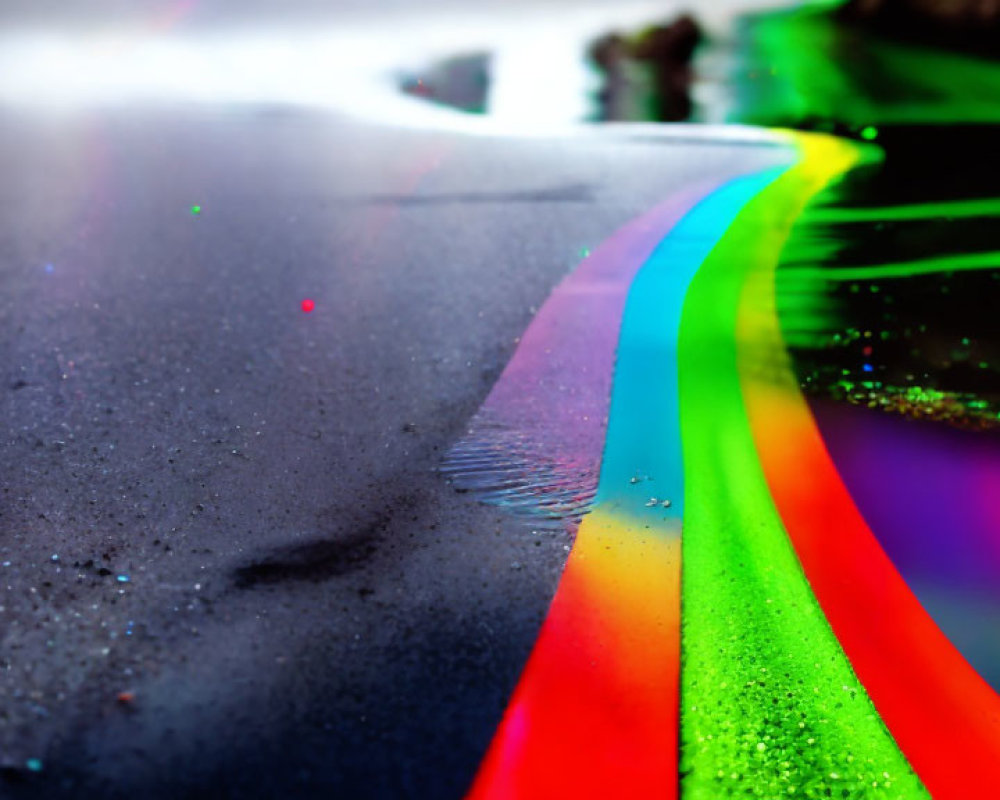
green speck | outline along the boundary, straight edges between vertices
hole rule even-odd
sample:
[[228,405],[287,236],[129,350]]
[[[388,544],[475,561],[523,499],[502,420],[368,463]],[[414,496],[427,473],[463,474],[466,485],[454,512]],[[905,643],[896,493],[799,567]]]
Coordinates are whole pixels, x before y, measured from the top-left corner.
[[200,205],[192,205],[190,209],[192,215],[199,215],[202,209]]
[[874,126],[870,125],[863,128],[860,133],[861,137],[867,141],[871,141],[875,139],[878,135],[878,129]]

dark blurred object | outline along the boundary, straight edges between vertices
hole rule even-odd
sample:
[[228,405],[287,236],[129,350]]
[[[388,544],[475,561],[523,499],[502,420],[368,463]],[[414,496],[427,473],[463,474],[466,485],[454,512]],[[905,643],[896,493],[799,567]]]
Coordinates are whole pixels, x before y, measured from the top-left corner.
[[925,44],[1000,57],[1000,0],[849,0],[840,10],[842,17],[854,23],[861,24],[889,37]]
[[649,70],[652,84],[652,94],[648,116],[660,121],[681,121],[690,118],[692,106],[689,90],[692,77],[690,65],[694,53],[702,38],[702,32],[696,21],[690,15],[682,15],[672,23],[654,26],[631,38],[624,37],[617,33],[611,33],[595,41],[590,48],[590,58],[605,72],[605,83],[599,95],[602,120],[633,119],[638,115],[628,107],[636,92],[635,80],[630,77],[630,67],[643,66]]
[[689,15],[682,15],[671,24],[652,27],[635,38],[632,47],[632,55],[635,59],[666,65],[685,65],[689,63],[702,37],[701,31],[695,20]]
[[430,65],[418,75],[406,75],[399,84],[404,92],[422,97],[472,113],[484,113],[490,84],[491,53],[482,52],[456,56]]
[[610,33],[592,43],[589,54],[591,60],[600,68],[604,75],[604,82],[598,94],[598,100],[600,107],[599,120],[606,121],[629,119],[635,116],[629,111],[630,101],[635,93],[632,89],[632,82],[628,80],[624,65],[628,56],[628,45],[625,39],[617,33]]

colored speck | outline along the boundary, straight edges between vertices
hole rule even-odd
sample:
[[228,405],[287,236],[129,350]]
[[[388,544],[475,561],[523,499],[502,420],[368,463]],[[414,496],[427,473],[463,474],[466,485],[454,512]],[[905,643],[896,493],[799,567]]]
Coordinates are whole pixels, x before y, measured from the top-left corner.
[[44,268],[44,270],[47,274],[51,274],[54,272],[54,268],[53,264],[49,263],[47,263]]
[[190,209],[191,214],[196,216],[201,214],[202,208],[200,205],[192,205]]
[[311,313],[315,307],[315,302],[311,299],[307,298],[302,300],[301,304],[301,308],[304,313]]
[[864,364],[863,363],[862,368],[864,372],[872,372],[874,367],[870,364]]
[[29,758],[25,763],[26,768],[30,771],[35,772],[40,772],[43,768],[43,763],[40,759],[34,758]]
[[121,583],[126,583],[130,582],[130,577],[125,574],[120,574],[116,576],[116,580]]
[[863,128],[860,133],[861,137],[867,141],[871,141],[877,138],[878,134],[878,129],[874,126],[869,125]]
[[588,258],[591,253],[590,249],[586,247],[580,248],[580,258]]

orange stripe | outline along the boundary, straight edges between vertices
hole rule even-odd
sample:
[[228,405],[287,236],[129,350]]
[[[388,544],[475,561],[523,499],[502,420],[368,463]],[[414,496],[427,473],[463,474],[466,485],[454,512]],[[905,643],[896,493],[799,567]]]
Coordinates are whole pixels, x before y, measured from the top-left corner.
[[963,800],[996,796],[1000,786],[1000,697],[972,668],[931,619],[892,564],[857,509],[832,460],[793,375],[774,311],[773,262],[749,279],[741,300],[740,320],[741,366],[769,363],[769,375],[742,373],[742,387],[756,447],[774,500],[808,580],[834,632],[882,718],[915,771],[935,798]]
[[564,797],[625,798],[654,797],[672,800],[677,797],[677,780],[680,589],[680,526],[675,520],[666,532],[649,530],[646,525],[597,508],[583,520],[556,595],[527,666],[470,793],[469,800],[551,800]]

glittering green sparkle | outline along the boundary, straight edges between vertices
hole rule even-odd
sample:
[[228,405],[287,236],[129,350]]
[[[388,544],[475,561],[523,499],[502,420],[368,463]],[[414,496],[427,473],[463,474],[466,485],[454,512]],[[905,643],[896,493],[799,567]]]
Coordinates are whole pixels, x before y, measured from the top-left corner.
[[881,125],[920,122],[1000,122],[1000,63],[944,50],[899,43],[841,24],[826,2],[752,16],[745,23],[743,52],[736,76],[739,105],[729,117],[734,121],[774,125],[820,124],[835,121],[859,131],[864,140],[876,139]]

